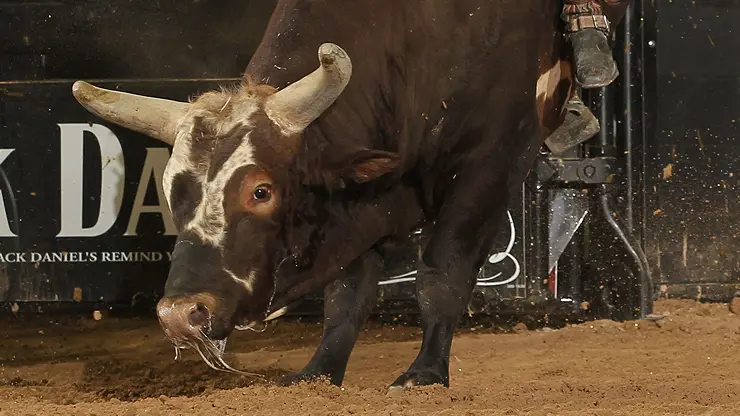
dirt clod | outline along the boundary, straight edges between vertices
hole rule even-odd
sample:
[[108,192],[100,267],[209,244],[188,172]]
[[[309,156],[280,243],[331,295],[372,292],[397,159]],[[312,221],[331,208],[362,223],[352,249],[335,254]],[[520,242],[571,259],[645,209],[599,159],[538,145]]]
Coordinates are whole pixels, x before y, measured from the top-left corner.
[[740,315],[740,294],[737,294],[730,303],[729,307],[731,312],[735,314]]
[[528,329],[527,325],[521,322],[519,322],[513,327],[513,331],[516,333],[523,333],[527,331],[528,331]]

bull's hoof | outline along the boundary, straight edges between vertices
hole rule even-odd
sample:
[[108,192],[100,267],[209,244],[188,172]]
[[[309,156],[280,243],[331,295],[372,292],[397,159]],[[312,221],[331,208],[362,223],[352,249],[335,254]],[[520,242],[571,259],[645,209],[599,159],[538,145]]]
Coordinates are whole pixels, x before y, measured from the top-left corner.
[[448,382],[438,372],[431,370],[426,370],[424,371],[414,371],[405,373],[397,378],[388,389],[388,395],[393,395],[415,387],[438,384],[448,387]]

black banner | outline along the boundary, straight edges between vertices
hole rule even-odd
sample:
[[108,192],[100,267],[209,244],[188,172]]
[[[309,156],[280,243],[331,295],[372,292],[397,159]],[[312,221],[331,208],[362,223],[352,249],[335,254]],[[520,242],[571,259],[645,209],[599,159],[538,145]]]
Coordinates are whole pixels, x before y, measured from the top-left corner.
[[[161,178],[171,151],[166,144],[102,121],[88,112],[74,100],[71,91],[72,82],[0,83],[0,141],[0,166],[2,170],[2,202],[0,209],[0,294],[4,300],[32,301],[45,300],[107,301],[133,296],[137,292],[160,291],[166,275],[175,232],[162,192]],[[100,86],[184,100],[191,94],[215,86],[215,81],[157,81],[95,82]]]

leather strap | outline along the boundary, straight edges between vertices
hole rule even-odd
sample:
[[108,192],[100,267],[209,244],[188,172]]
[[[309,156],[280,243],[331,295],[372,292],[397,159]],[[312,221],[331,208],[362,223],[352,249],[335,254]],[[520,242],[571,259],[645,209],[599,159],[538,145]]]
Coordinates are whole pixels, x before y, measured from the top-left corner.
[[573,33],[585,29],[595,29],[600,30],[608,34],[610,30],[610,24],[606,16],[601,14],[599,15],[591,15],[569,16],[566,21],[565,30],[566,33]]
[[598,1],[594,0],[565,0],[562,12],[562,19],[565,23],[565,33],[568,34],[577,32],[584,29],[596,29],[601,31],[608,35],[610,30],[610,23],[603,12],[602,8]]

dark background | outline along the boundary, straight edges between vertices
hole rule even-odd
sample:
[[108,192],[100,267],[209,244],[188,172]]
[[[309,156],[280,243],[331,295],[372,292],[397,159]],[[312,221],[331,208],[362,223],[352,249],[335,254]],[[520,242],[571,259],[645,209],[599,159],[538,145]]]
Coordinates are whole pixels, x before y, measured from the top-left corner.
[[193,78],[238,77],[244,69],[261,38],[275,0],[118,0],[14,1],[2,0],[0,4],[0,74],[1,80],[104,78]]
[[[145,149],[162,145],[107,124],[122,140],[127,163],[127,186],[121,215],[110,236],[81,242],[54,240],[58,205],[52,192],[58,185],[58,138],[50,144],[44,140],[59,135],[55,123],[96,121],[70,97],[71,81],[78,79],[106,79],[107,87],[180,99],[240,76],[260,39],[275,2],[271,0],[214,0],[16,1],[0,0],[0,135],[0,148],[18,148],[3,166],[14,183],[18,203],[28,221],[22,228],[40,231],[28,239],[0,239],[0,252],[35,249],[73,250],[83,246],[120,250],[168,250],[173,239],[162,237],[161,222],[141,216],[142,238],[123,237]],[[646,177],[637,199],[645,204],[636,213],[655,282],[663,295],[721,299],[730,296],[740,285],[737,202],[740,148],[734,143],[740,117],[740,60],[736,56],[740,42],[740,32],[734,30],[740,17],[740,0],[653,0],[658,13],[649,13],[641,19],[647,33],[655,33],[652,45],[641,45],[656,58],[638,61],[645,86],[646,146],[641,148]],[[130,264],[118,269],[102,268],[98,265],[57,266],[51,270],[5,265],[6,300],[70,300],[74,287],[85,287],[85,299],[126,300],[139,291],[158,292],[166,275],[167,264]],[[517,228],[521,233],[521,195],[511,202]],[[523,296],[521,278],[501,296]],[[47,200],[32,199],[25,190],[46,188]],[[409,270],[402,253],[391,275]],[[519,234],[516,257],[524,256]],[[497,246],[505,246],[509,235],[503,235]],[[39,163],[47,169],[38,173]],[[88,202],[93,211],[96,201]]]
[[657,79],[651,81],[656,85],[655,105],[645,108],[655,122],[654,136],[648,137],[647,236],[647,249],[655,281],[663,284],[669,295],[717,298],[727,297],[740,286],[740,215],[738,203],[740,195],[740,144],[737,139],[740,125],[740,32],[737,28],[740,17],[740,0],[661,1],[658,5],[656,49],[657,53]]

